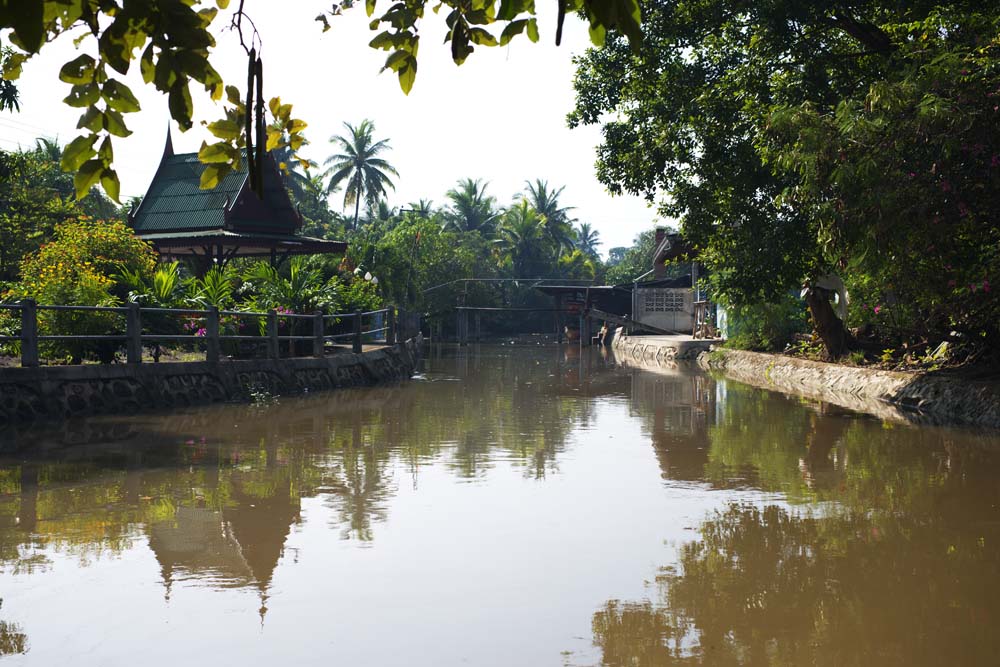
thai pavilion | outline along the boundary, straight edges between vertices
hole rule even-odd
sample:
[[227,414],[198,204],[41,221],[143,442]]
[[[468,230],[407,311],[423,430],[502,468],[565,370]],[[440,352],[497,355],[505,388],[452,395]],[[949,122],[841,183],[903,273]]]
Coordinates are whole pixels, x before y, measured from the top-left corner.
[[348,245],[344,242],[301,236],[302,217],[292,202],[284,185],[284,178],[272,156],[268,154],[263,163],[263,197],[251,191],[245,159],[240,169],[231,171],[213,190],[200,190],[200,177],[205,168],[195,153],[175,154],[169,132],[160,163],[144,198],[128,216],[129,224],[137,236],[151,243],[163,259],[192,259],[202,272],[214,264],[224,264],[234,257],[269,258],[274,266],[293,255],[326,254],[344,254]]

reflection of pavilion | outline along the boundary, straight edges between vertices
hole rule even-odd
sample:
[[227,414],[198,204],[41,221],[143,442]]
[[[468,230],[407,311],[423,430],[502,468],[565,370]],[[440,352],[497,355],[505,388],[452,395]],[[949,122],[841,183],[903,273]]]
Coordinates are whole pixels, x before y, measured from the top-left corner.
[[255,586],[260,592],[262,605],[260,611],[262,618],[266,611],[267,592],[292,524],[299,520],[299,500],[292,497],[290,480],[283,482],[267,497],[256,497],[244,493],[236,481],[230,499],[235,504],[220,511],[198,507],[178,507],[172,519],[151,524],[149,530],[149,545],[159,562],[168,597],[174,579],[192,577],[215,579],[217,586]]

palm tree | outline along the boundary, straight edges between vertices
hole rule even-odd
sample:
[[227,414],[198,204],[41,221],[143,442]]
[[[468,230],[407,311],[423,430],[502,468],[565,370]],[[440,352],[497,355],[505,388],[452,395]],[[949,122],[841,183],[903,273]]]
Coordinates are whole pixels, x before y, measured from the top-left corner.
[[397,170],[386,161],[376,156],[390,148],[388,140],[373,140],[374,125],[371,120],[365,119],[356,127],[344,122],[350,136],[336,135],[330,138],[330,142],[338,146],[341,151],[327,158],[323,164],[330,166],[326,173],[329,177],[328,193],[332,193],[342,182],[346,182],[344,201],[345,208],[353,204],[355,208],[354,229],[357,229],[362,198],[369,204],[373,204],[387,195],[386,188],[395,189],[389,175],[398,176]]
[[484,183],[479,179],[466,178],[459,181],[456,187],[448,191],[445,196],[452,202],[446,212],[446,225],[454,227],[461,231],[477,231],[488,236],[493,231],[502,212],[497,206],[495,198],[486,194],[486,187],[489,183]]
[[598,231],[593,229],[589,223],[580,223],[576,231],[577,240],[576,242],[577,248],[590,257],[595,258],[598,256],[597,247],[602,244],[599,238],[600,235]]
[[413,213],[416,217],[429,219],[434,215],[433,204],[432,200],[420,199],[416,202],[410,202],[408,206],[409,208],[409,212]]
[[498,237],[493,241],[503,263],[509,263],[515,277],[537,277],[528,275],[530,270],[539,265],[539,250],[543,248],[546,242],[544,223],[544,218],[524,199],[506,212],[502,223],[498,230]]
[[565,186],[553,190],[544,179],[535,179],[534,183],[526,181],[527,189],[521,195],[544,219],[544,224],[547,235],[554,245],[557,257],[565,250],[572,250],[575,239],[575,234],[571,224],[575,221],[569,217],[568,213],[574,207],[561,207],[558,200]]

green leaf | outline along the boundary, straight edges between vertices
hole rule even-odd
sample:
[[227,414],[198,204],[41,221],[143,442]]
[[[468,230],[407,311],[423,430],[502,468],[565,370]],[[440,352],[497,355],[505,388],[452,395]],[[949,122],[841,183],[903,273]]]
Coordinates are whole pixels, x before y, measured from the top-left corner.
[[59,79],[67,83],[74,84],[88,84],[93,82],[96,63],[95,59],[89,55],[84,54],[71,61],[64,64],[59,73]]
[[365,0],[365,4],[367,16],[371,17],[375,9],[376,5],[376,0]]
[[103,128],[103,113],[96,106],[90,106],[87,110],[80,118],[77,125],[77,129],[87,129],[95,133],[100,132]]
[[86,84],[84,85],[74,85],[71,89],[70,94],[62,101],[69,106],[80,108],[91,106],[100,99],[100,88],[95,84]]
[[235,141],[240,137],[242,130],[241,125],[234,120],[223,119],[213,122],[207,125],[207,129],[217,138],[227,141]]
[[147,85],[154,80],[156,69],[153,61],[154,51],[153,45],[151,42],[143,53],[140,60],[140,69],[143,80]]
[[9,0],[5,5],[5,26],[14,28],[14,34],[10,36],[10,41],[30,53],[37,53],[45,41],[46,31],[44,23],[44,14],[46,3],[36,0]]
[[198,153],[199,162],[209,164],[229,164],[235,161],[237,153],[236,148],[229,143],[223,141],[210,144],[203,142],[202,146]]
[[229,164],[223,163],[211,164],[206,167],[200,178],[200,189],[212,189],[218,186],[221,180],[233,170]]
[[501,34],[499,41],[499,46],[506,46],[513,38],[513,37],[523,32],[527,25],[527,19],[520,19],[510,22],[504,29]]
[[415,57],[411,55],[407,58],[405,65],[398,70],[399,83],[403,92],[408,95],[414,84],[417,71],[417,61]]
[[9,81],[19,79],[22,73],[22,65],[28,58],[28,54],[16,53],[9,53],[4,61],[3,65],[2,78]]
[[490,46],[496,46],[498,43],[495,37],[487,31],[481,28],[473,27],[470,31],[470,37],[472,42],[479,45]]
[[116,136],[123,137],[127,137],[133,133],[126,126],[122,116],[119,112],[109,109],[104,112],[104,129]]
[[216,0],[216,3],[219,8],[223,10],[227,9],[229,5],[230,1],[231,0]]
[[527,28],[526,27],[528,37],[531,42],[536,43],[539,41],[539,35],[536,18],[528,19]]
[[103,95],[109,107],[114,110],[128,113],[140,111],[140,106],[137,99],[129,88],[125,84],[113,79],[104,84],[103,91]]
[[98,156],[108,168],[113,163],[114,157],[111,139],[108,135],[103,141],[98,151]]
[[168,97],[168,107],[172,118],[177,121],[182,130],[187,131],[192,125],[191,117],[193,113],[193,105],[188,85],[184,82],[179,82],[171,88]]
[[115,202],[120,204],[120,182],[116,173],[113,169],[107,168],[102,173],[100,181],[102,186],[109,197]]
[[86,196],[91,188],[99,182],[104,168],[103,163],[99,160],[95,159],[91,159],[82,164],[74,177],[74,183],[77,199],[81,199]]
[[60,165],[62,170],[66,172],[73,172],[78,171],[85,162],[97,154],[93,147],[99,135],[94,134],[78,136],[64,148],[62,153]]

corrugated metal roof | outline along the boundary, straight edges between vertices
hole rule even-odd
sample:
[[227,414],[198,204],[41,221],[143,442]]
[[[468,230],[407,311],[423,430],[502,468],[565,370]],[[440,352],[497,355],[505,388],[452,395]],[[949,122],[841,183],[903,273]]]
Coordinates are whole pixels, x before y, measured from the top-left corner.
[[172,230],[219,229],[223,227],[226,202],[234,202],[247,178],[246,168],[232,171],[213,190],[200,190],[200,178],[205,166],[193,153],[168,156],[163,161],[149,189],[133,219],[133,226],[137,234]]

